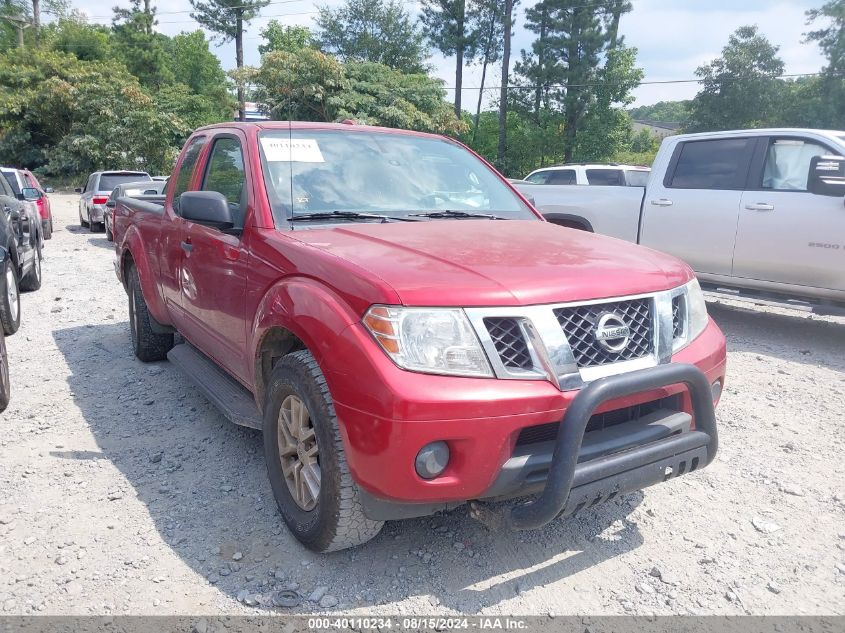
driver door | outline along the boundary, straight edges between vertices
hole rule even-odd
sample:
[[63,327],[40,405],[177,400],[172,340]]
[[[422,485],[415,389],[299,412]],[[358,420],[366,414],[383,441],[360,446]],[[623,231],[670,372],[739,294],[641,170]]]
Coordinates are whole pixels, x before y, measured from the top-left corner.
[[185,321],[183,334],[196,346],[235,376],[245,381],[247,376],[245,311],[248,253],[242,244],[241,233],[249,214],[251,189],[248,185],[245,146],[245,137],[234,131],[217,135],[212,139],[202,175],[199,190],[220,192],[227,198],[234,220],[234,230],[225,231],[184,220],[181,245],[184,253],[181,271],[181,287],[182,309]]
[[810,193],[807,186],[811,159],[816,156],[841,154],[815,139],[789,136],[763,139],[764,161],[757,161],[757,170],[753,177],[754,188],[743,193],[737,230],[732,276],[769,282],[841,291],[845,291],[845,264],[842,251],[845,245],[845,207],[842,197]]

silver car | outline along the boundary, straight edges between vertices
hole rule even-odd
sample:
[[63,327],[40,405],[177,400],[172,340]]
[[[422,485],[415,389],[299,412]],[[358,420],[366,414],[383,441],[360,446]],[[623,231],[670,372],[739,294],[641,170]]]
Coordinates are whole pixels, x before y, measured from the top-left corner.
[[106,203],[106,210],[104,216],[104,223],[107,241],[113,241],[114,217],[113,215],[117,199],[123,197],[128,197],[163,203],[163,191],[167,183],[166,181],[155,180],[155,176],[152,181],[144,181],[124,183],[116,187],[111,193]]
[[82,194],[79,203],[79,219],[82,226],[89,227],[91,232],[97,231],[104,227],[105,220],[106,204],[111,193],[117,186],[126,183],[144,181],[152,182],[152,179],[148,173],[136,171],[104,171],[91,173],[84,188],[77,188],[76,192]]

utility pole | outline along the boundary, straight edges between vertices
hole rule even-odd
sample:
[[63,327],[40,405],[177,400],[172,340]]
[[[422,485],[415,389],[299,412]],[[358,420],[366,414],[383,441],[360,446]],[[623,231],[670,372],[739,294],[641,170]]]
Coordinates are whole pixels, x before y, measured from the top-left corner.
[[2,17],[13,25],[17,31],[18,48],[24,48],[24,29],[30,27],[31,25],[29,21],[22,17],[16,16],[4,16]]

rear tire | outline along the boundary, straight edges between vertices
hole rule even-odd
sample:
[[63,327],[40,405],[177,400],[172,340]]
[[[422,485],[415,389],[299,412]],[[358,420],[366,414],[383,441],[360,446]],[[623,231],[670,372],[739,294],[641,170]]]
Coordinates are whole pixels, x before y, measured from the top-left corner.
[[[358,487],[353,480],[348,466],[333,404],[324,376],[311,353],[304,350],[287,355],[277,363],[271,374],[264,407],[264,436],[265,458],[272,490],[285,523],[296,538],[308,548],[317,552],[337,551],[363,544],[377,536],[384,522],[371,520],[365,517]],[[308,479],[303,468],[297,469],[295,464],[316,447],[318,493],[308,492],[295,496],[296,478],[293,473],[298,472],[300,482]],[[294,440],[299,442],[295,449],[283,448],[285,437],[291,437],[286,420],[293,416],[293,409],[283,412],[283,403],[297,402],[305,407],[307,418],[298,428],[304,429]],[[285,470],[281,464],[284,456]]]
[[139,277],[136,269],[133,265],[128,271],[129,275],[128,292],[130,332],[133,350],[137,358],[143,362],[160,361],[166,359],[167,353],[174,345],[174,334],[160,334],[153,331],[150,321],[150,315],[141,289]]
[[81,208],[79,214],[80,224],[81,226],[86,228],[90,228],[90,222],[83,219]]
[[0,329],[0,412],[2,412],[7,408],[10,398],[10,385],[7,350],[6,346],[5,337]]
[[43,238],[46,242],[46,240],[50,240],[52,237],[53,228],[52,224],[52,220],[50,220],[46,225],[44,229]]
[[21,320],[20,307],[20,296],[17,271],[11,259],[8,256],[3,263],[0,278],[0,323],[5,334],[8,335],[14,334],[19,329]]
[[106,222],[104,222],[105,231],[106,233],[106,237],[107,241],[112,242],[114,241],[114,237],[112,228],[111,227],[110,223]]
[[36,250],[35,258],[33,267],[30,270],[20,281],[20,289],[26,291],[34,291],[39,290],[42,284],[41,246],[39,245]]

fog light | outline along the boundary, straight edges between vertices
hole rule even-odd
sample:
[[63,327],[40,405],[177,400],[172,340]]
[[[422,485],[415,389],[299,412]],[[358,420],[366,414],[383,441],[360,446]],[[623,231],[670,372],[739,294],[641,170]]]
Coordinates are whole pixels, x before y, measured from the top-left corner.
[[416,472],[421,478],[428,479],[434,478],[441,474],[446,468],[450,457],[450,453],[448,445],[443,441],[437,441],[424,446],[419,452],[416,458],[415,463]]
[[714,404],[718,402],[720,398],[722,391],[722,384],[721,380],[716,380],[711,386],[711,391],[712,397]]

